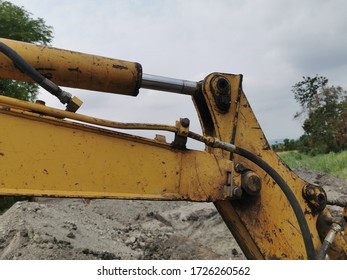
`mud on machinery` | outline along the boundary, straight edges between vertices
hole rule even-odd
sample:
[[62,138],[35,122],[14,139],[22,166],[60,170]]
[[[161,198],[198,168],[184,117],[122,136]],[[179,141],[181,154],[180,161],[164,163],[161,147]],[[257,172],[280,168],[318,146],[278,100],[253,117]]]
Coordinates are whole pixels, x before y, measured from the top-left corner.
[[[201,83],[143,74],[141,64],[8,40],[0,38],[0,78],[35,82],[59,98],[62,103],[67,105],[65,110],[48,107],[42,104],[26,102],[0,95],[0,195],[135,199],[158,200],[181,200],[213,202],[231,232],[248,259],[347,259],[347,240],[346,229],[347,209],[345,201],[330,201],[322,187],[307,183],[290,170],[282,160],[271,150],[242,89],[242,75],[211,73]],[[83,102],[56,85],[134,96],[143,88],[191,95],[201,123],[203,136],[190,131],[188,119],[182,118],[172,126],[168,125],[137,123],[124,123],[100,119],[76,113]],[[158,135],[154,140],[119,132],[114,129],[130,129],[164,131],[172,132],[175,136],[173,143],[167,143],[164,136]],[[187,137],[205,143],[205,151],[190,150],[186,148]],[[341,206],[342,217],[333,217],[326,207],[329,202]]]

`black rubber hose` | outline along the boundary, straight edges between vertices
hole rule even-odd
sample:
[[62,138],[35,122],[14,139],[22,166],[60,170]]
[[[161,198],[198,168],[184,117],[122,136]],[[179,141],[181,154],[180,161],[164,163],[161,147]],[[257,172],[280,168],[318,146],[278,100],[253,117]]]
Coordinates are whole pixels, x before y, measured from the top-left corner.
[[31,78],[42,87],[55,96],[64,104],[70,100],[71,96],[69,93],[64,92],[61,88],[45,77],[41,74],[25,60],[15,51],[11,48],[2,42],[0,42],[0,51],[9,58],[10,58],[16,67]]
[[272,167],[259,157],[252,153],[244,149],[229,143],[223,142],[217,139],[212,143],[206,139],[205,143],[211,146],[216,148],[220,148],[228,151],[233,152],[251,161],[257,165],[270,175],[272,178],[279,186],[287,198],[294,212],[298,222],[302,235],[308,259],[313,260],[317,259],[311,235],[310,230],[305,217],[300,205],[296,197],[288,185],[284,180]]

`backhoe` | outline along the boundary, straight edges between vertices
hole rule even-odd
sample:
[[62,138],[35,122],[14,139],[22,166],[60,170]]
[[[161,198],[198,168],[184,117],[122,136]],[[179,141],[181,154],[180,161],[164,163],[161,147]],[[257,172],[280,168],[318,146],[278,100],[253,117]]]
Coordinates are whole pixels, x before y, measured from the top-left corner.
[[[199,202],[213,202],[234,237],[248,259],[347,259],[347,211],[346,202],[342,200],[332,201],[322,187],[308,183],[297,176],[271,149],[242,89],[242,75],[212,73],[198,82],[170,78],[143,73],[141,64],[4,39],[0,39],[0,78],[37,83],[66,105],[66,111],[46,106],[43,102],[31,103],[0,95],[0,196],[33,196],[159,200],[172,201],[183,200]],[[181,116],[174,124],[126,123],[102,119],[76,113],[83,102],[60,87],[60,86],[133,96],[138,96],[140,88],[190,95],[197,111],[202,129],[201,135],[190,130],[190,120]],[[174,140],[169,144],[163,135],[157,134],[154,140],[121,132],[125,129],[164,131],[174,134]],[[189,137],[205,144],[205,151],[187,149],[186,143]],[[333,217],[327,208],[327,203],[341,206],[341,216]]]

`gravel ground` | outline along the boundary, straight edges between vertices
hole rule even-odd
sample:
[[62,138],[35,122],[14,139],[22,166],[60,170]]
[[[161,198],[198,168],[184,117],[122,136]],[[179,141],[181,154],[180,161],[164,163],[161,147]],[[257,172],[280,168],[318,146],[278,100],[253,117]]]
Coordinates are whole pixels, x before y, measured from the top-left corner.
[[[243,254],[219,215],[212,203],[170,202],[140,201],[108,200],[58,199],[49,199],[45,198],[32,202],[23,201],[17,203],[0,216],[0,259],[98,259],[245,259]],[[330,195],[347,195],[347,187],[346,182],[329,175],[298,168],[297,173],[303,178],[312,183],[317,183],[323,186]]]

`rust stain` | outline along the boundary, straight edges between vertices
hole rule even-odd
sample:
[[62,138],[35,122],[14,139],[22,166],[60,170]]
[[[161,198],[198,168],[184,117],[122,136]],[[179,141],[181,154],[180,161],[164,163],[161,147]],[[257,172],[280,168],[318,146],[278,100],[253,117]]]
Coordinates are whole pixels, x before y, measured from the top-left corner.
[[80,67],[75,67],[77,68],[68,68],[69,71],[81,73],[83,72],[78,68]]
[[121,70],[128,70],[128,67],[121,65],[119,65],[113,64],[112,67],[113,68]]
[[5,154],[1,152],[0,151],[0,156],[4,156]]

